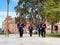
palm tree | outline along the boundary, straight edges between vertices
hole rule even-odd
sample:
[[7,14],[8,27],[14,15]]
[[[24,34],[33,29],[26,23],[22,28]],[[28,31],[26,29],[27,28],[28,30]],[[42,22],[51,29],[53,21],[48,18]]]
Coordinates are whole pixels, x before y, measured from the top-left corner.
[[9,10],[9,6],[10,0],[7,0],[7,27],[6,32],[6,36],[10,36],[8,34],[8,18],[9,12],[8,14]]

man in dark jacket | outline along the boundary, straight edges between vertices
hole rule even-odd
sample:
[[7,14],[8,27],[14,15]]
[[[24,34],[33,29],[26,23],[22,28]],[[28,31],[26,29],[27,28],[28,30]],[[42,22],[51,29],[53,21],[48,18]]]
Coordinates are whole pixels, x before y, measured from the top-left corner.
[[24,24],[22,21],[21,19],[17,26],[19,31],[20,37],[23,37],[23,29],[25,25]]
[[40,22],[37,27],[39,37],[40,37],[42,28],[42,26],[41,22]]
[[42,32],[42,37],[45,37],[46,35],[46,25],[43,21],[42,26],[42,27],[41,34]]
[[30,37],[32,37],[32,33],[33,29],[32,22],[30,20],[30,25],[28,29],[29,31]]

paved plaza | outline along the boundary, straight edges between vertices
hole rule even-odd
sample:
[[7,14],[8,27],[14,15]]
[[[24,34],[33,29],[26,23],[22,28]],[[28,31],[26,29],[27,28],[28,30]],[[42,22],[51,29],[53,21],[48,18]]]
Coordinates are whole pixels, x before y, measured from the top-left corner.
[[3,35],[4,36],[0,35],[0,45],[60,45],[60,38],[47,37],[46,38],[38,37],[38,35],[34,35],[31,37],[30,38],[29,34],[24,34],[24,35],[21,39],[18,34],[14,35],[15,34],[10,34],[9,37],[6,37]]

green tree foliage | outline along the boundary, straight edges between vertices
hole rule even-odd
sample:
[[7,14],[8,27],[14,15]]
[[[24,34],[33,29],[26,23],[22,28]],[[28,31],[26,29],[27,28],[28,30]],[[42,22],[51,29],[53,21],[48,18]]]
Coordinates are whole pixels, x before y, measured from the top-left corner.
[[[53,32],[53,25],[60,21],[60,0],[19,0],[19,2],[18,2],[16,7],[14,8],[16,11],[18,15],[19,13],[19,17],[16,18],[16,23],[17,21],[17,20],[21,18],[25,19],[25,16],[29,15],[27,16],[29,16],[29,20],[32,20],[32,22],[34,18],[35,19],[35,22],[38,22],[36,20],[38,20],[36,17],[37,13],[40,17],[38,18],[42,17],[40,18],[45,19],[51,24],[52,29],[51,27],[51,32]],[[30,10],[31,10],[31,11],[30,12]]]
[[43,17],[47,19],[47,20],[51,25],[52,29],[51,27],[51,32],[53,32],[53,25],[60,21],[60,0],[47,0],[40,2],[42,3],[41,14],[42,16],[43,14]]
[[[38,11],[37,7],[38,9],[38,0],[19,0],[18,4],[16,4],[18,5],[14,7],[16,8],[14,8],[17,14],[19,14],[19,17],[15,18],[18,20],[21,16],[22,17],[25,19],[25,16],[29,15],[29,20],[32,20],[32,22],[34,18],[36,20],[36,15],[38,14],[37,10]],[[30,10],[31,10],[31,11],[30,12]],[[17,22],[17,21],[16,20],[16,22]],[[37,21],[35,21],[35,22],[36,22]]]
[[29,13],[28,8],[29,10],[29,0],[19,0],[19,1],[15,7],[16,8],[14,8],[17,14],[18,15],[20,16],[16,18],[16,23],[18,19],[18,22],[20,18],[26,19],[25,18],[25,16]]

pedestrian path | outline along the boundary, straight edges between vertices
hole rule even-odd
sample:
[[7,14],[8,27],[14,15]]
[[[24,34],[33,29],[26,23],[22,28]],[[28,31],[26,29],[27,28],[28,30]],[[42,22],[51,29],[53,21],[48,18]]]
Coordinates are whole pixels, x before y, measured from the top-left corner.
[[24,34],[24,35],[21,39],[18,34],[16,35],[12,34],[10,35],[8,36],[10,37],[0,36],[0,45],[60,45],[60,38],[58,38],[46,37],[47,38],[38,37],[38,35],[34,35],[31,37],[30,38],[29,34]]

